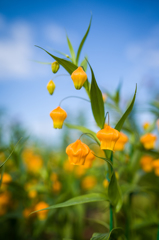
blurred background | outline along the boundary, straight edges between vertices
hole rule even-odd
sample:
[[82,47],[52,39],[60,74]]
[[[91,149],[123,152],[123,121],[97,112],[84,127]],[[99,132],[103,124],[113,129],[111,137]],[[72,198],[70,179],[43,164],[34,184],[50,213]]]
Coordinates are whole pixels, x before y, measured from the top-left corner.
[[[37,213],[29,216],[30,212],[60,203],[77,196],[94,192],[107,194],[109,182],[105,178],[108,171],[105,162],[99,158],[93,161],[93,167],[72,166],[69,162],[65,150],[68,145],[80,137],[81,132],[69,129],[65,126],[60,130],[54,129],[49,113],[58,106],[62,99],[69,96],[88,97],[83,87],[80,91],[75,90],[72,80],[61,66],[55,76],[52,72],[50,64],[42,64],[38,62],[50,63],[54,61],[51,57],[35,45],[42,47],[57,56],[62,57],[56,50],[69,55],[66,32],[76,52],[81,41],[88,27],[92,13],[93,17],[90,31],[80,55],[80,62],[87,56],[93,69],[97,82],[103,93],[107,94],[105,105],[106,110],[109,110],[111,124],[113,128],[124,112],[133,96],[137,82],[138,88],[135,103],[132,113],[126,121],[122,130],[126,135],[121,148],[115,151],[114,158],[114,170],[121,189],[123,204],[117,215],[117,226],[122,227],[128,240],[157,240],[158,225],[159,219],[159,157],[157,137],[159,129],[159,77],[159,1],[145,0],[77,1],[47,1],[35,0],[29,1],[9,0],[0,0],[0,167],[12,152],[12,154],[6,164],[0,168],[0,239],[33,240],[49,239],[64,240],[89,240],[94,232],[109,233],[109,202],[92,203]],[[79,99],[68,98],[60,105],[67,113],[66,123],[84,126],[97,132],[98,130],[92,114],[90,104]],[[99,156],[103,156],[102,151],[87,137],[83,135],[82,140]],[[54,79],[56,86],[55,92],[51,97],[45,87],[51,79],[59,74],[64,75]],[[139,137],[149,133],[148,141],[153,149],[147,149]],[[91,80],[91,75],[89,67],[87,71],[88,79]]]
[[[66,31],[70,39],[76,52],[78,48],[79,44],[87,29],[92,11],[93,17],[92,24],[90,32],[82,51],[80,60],[87,56],[93,68],[95,75],[100,87],[108,90],[113,93],[121,81],[122,83],[122,102],[125,102],[133,95],[136,82],[138,85],[138,90],[137,99],[138,107],[145,107],[145,105],[152,97],[156,97],[159,83],[159,1],[139,0],[128,1],[124,0],[118,1],[62,1],[35,1],[22,2],[18,0],[14,1],[2,0],[0,3],[0,108],[7,113],[9,120],[22,122],[31,136],[36,136],[47,143],[58,144],[61,135],[60,131],[52,129],[52,121],[49,115],[50,111],[57,107],[61,99],[67,96],[73,95],[87,97],[83,88],[80,92],[75,90],[70,77],[65,76],[55,79],[56,89],[53,96],[49,95],[46,89],[46,85],[53,76],[50,65],[43,65],[34,61],[53,62],[52,58],[44,52],[33,45],[38,45],[59,56],[54,50],[57,50],[69,54],[66,37]],[[87,112],[86,119],[86,124],[95,127],[91,113],[89,104],[85,104],[76,98],[74,101],[68,99],[62,105],[68,113],[72,111],[72,114],[68,114],[68,122],[75,123],[75,120],[81,112]],[[66,73],[62,66],[58,74]],[[151,119],[150,114],[146,114],[146,118]],[[88,75],[90,80],[90,72],[88,68]],[[143,114],[141,118],[143,122]]]

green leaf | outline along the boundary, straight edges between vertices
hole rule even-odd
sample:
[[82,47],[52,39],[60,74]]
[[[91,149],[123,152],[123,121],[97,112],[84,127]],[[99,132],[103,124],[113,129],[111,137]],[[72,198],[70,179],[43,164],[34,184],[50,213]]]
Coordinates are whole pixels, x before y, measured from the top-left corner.
[[116,92],[115,95],[114,99],[117,105],[120,101],[120,92],[122,84],[122,82],[120,82]]
[[116,130],[120,131],[121,130],[124,123],[126,119],[131,112],[135,101],[137,89],[137,85],[136,83],[136,87],[134,95],[132,100],[128,108],[121,118],[118,122],[115,127]]
[[78,65],[79,58],[82,48],[87,37],[91,26],[92,16],[91,17],[90,22],[87,30],[79,46],[77,53],[76,60],[76,64]]
[[67,123],[65,123],[63,124],[69,128],[74,129],[76,129],[84,133],[89,133],[89,135],[87,136],[89,136],[98,143],[99,146],[100,144],[100,142],[98,138],[96,137],[96,133],[89,129],[82,126],[74,125]]
[[51,210],[51,209],[67,207],[76,205],[86,203],[95,202],[104,201],[108,201],[108,200],[107,196],[103,193],[91,193],[89,194],[88,194],[76,197],[62,203],[56,204],[47,208],[42,209],[37,211],[32,212],[31,214],[39,211],[46,210]]
[[110,160],[106,158],[100,157],[94,154],[96,157],[101,159],[105,161],[111,166],[111,167],[113,171],[113,166],[111,161]]
[[66,58],[70,58],[69,55],[59,51],[53,49],[53,51],[62,55],[66,57]]
[[108,195],[110,202],[113,206],[118,206],[117,210],[121,210],[120,209],[122,202],[121,195],[118,184],[116,178],[114,171],[113,171],[110,182],[108,188]]
[[90,218],[86,218],[86,220],[99,224],[103,226],[108,229],[109,229],[109,224],[108,224],[104,221],[99,220]]
[[91,70],[92,76],[91,87],[90,91],[91,103],[92,111],[96,122],[98,126],[102,129],[104,126],[105,119],[104,112],[104,104],[102,96],[102,93],[98,86],[95,78],[94,73],[88,61],[88,65],[89,64]]
[[88,57],[85,57],[83,61],[81,62],[80,66],[82,66],[83,67],[85,72],[87,71],[87,67],[88,63],[87,65]]
[[67,72],[71,75],[73,71],[75,71],[77,68],[77,66],[73,64],[73,63],[69,61],[55,56],[50,53],[44,49],[40,47],[35,45],[37,47],[43,50],[53,58],[57,61],[58,61],[59,64],[64,67]]
[[69,48],[72,59],[73,63],[77,64],[76,63],[75,53],[73,47],[67,35],[66,34],[67,38],[67,41]]
[[112,240],[110,239],[114,240],[117,240],[118,238],[119,237],[123,235],[123,229],[121,228],[115,228],[109,233],[94,233],[91,239],[89,240]]

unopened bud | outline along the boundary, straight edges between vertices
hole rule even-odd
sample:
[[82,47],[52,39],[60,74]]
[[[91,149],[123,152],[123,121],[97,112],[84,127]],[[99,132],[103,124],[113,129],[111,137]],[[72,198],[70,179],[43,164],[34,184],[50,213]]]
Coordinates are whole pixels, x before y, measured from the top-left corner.
[[58,71],[60,66],[58,62],[56,61],[52,63],[51,66],[52,72],[55,73]]
[[52,95],[54,91],[56,86],[55,87],[55,83],[51,80],[50,80],[47,85],[47,89],[50,95]]

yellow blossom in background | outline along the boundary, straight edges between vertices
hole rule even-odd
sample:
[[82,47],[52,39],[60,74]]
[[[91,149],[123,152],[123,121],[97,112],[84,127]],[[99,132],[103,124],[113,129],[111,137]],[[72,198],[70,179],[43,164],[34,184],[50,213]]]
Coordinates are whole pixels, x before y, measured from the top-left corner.
[[143,125],[143,129],[146,130],[149,128],[150,124],[149,122],[145,122]]
[[109,182],[106,178],[103,182],[103,185],[106,189],[109,185]]
[[126,143],[128,142],[128,138],[124,133],[120,132],[120,136],[115,145],[115,146],[114,150],[117,151],[123,151]]
[[57,181],[58,179],[58,175],[57,174],[53,172],[50,177],[51,181]]
[[66,152],[69,158],[70,163],[74,165],[83,165],[85,162],[86,157],[90,151],[89,147],[85,144],[81,142],[81,140],[77,139],[79,140],[75,140],[77,141],[71,144],[66,148]]
[[77,90],[80,90],[82,87],[84,83],[87,79],[87,75],[83,69],[82,67],[78,67],[71,75],[71,79],[73,80],[74,85]]
[[94,160],[95,160],[96,157],[95,156],[93,151],[91,149],[89,153],[86,157],[85,162],[83,166],[85,168],[91,168]]
[[155,143],[157,139],[156,135],[155,135],[151,133],[148,133],[144,135],[140,138],[140,141],[146,149],[153,149],[155,147]]
[[61,189],[62,186],[60,182],[59,181],[55,181],[53,184],[53,191],[56,193],[58,193]]
[[85,174],[86,171],[83,167],[83,165],[79,166],[77,166],[74,168],[74,172],[76,177],[80,177]]
[[74,164],[73,166],[69,161],[69,159],[66,159],[68,160],[64,161],[63,167],[65,171],[70,172],[72,172],[74,168]]
[[87,190],[91,190],[93,187],[94,189],[94,187],[97,183],[97,181],[95,177],[93,176],[87,176],[84,178],[83,179],[81,184],[83,189]]
[[119,180],[119,174],[116,170],[115,172],[115,175],[117,180]]
[[26,166],[28,170],[29,171],[35,173],[40,172],[38,171],[42,168],[43,164],[43,161],[41,157],[42,156],[36,155],[32,152],[31,154],[31,152],[26,155],[24,155],[24,161]]
[[153,161],[152,165],[154,169],[155,175],[158,176],[159,176],[159,159],[157,159]]
[[[36,213],[39,220],[45,220],[46,219],[48,214],[48,210],[42,210],[44,211],[40,211]],[[34,210],[36,211],[49,207],[49,206],[46,202],[42,201],[40,202],[36,205]]]
[[11,194],[9,192],[5,191],[5,192],[0,193],[0,216],[4,215],[7,211],[7,208],[11,201]]
[[32,199],[36,197],[37,195],[37,191],[35,190],[30,190],[28,193],[29,198],[33,198]]
[[59,105],[58,107],[50,112],[50,117],[52,118],[53,122],[53,127],[56,128],[61,129],[63,127],[63,123],[66,118],[67,118],[67,114],[65,110],[63,110]]
[[111,128],[110,126],[106,126],[105,128],[97,132],[97,134],[96,134],[98,139],[100,140],[101,144],[101,149],[114,150],[114,147],[116,142],[119,138],[120,134],[118,133],[120,132],[115,129]]
[[153,165],[152,166],[153,158],[150,156],[143,156],[140,161],[141,168],[146,172],[148,172],[152,171]]
[[30,213],[33,211],[32,208],[26,208],[25,210],[24,208],[22,215],[23,213],[24,218],[28,218]]
[[106,102],[107,96],[107,94],[103,93],[102,94],[103,102]]
[[[2,189],[6,188],[11,181],[12,181],[12,176],[11,178],[10,174],[6,173],[3,173],[2,177],[2,181],[1,185]],[[1,180],[1,176],[0,174],[0,178]]]

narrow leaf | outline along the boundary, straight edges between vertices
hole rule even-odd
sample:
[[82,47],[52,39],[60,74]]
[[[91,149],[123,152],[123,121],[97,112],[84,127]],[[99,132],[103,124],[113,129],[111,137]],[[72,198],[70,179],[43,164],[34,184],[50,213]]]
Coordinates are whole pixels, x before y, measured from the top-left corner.
[[89,136],[98,143],[99,146],[100,144],[100,142],[98,138],[96,137],[96,133],[89,129],[82,126],[74,125],[67,123],[65,123],[63,124],[69,128],[74,129],[76,129],[84,133],[89,133],[89,135],[87,136]]
[[62,203],[56,204],[51,206],[47,208],[42,209],[37,211],[32,212],[31,214],[37,212],[44,210],[51,210],[51,209],[67,207],[76,205],[86,203],[93,202],[104,201],[108,201],[108,199],[106,195],[102,193],[92,193],[88,194],[76,197]]
[[92,111],[96,122],[98,126],[102,129],[104,126],[105,119],[104,112],[104,104],[102,96],[102,93],[98,86],[95,78],[94,73],[88,61],[88,65],[89,64],[91,70],[92,76],[91,87],[90,91],[91,103]]
[[111,240],[116,240],[121,236],[123,235],[123,229],[118,227],[113,229],[112,230],[110,233],[94,233],[91,239],[89,240],[108,240],[113,239]]
[[47,65],[51,65],[53,63],[49,62],[43,62],[35,60],[31,60],[31,61],[41,64]]
[[87,37],[91,26],[92,16],[91,17],[90,22],[87,30],[79,46],[77,53],[76,60],[76,64],[78,65],[79,58],[82,48]]
[[59,64],[64,67],[67,72],[71,75],[73,71],[75,71],[77,68],[77,66],[73,64],[73,63],[69,61],[55,56],[50,53],[44,49],[40,47],[35,45],[37,47],[43,50],[53,58],[57,61],[58,61]]
[[75,53],[72,45],[67,35],[66,34],[67,38],[67,41],[69,48],[72,59],[73,63],[76,63]]
[[[108,194],[110,202],[113,206],[115,206],[120,202],[121,204],[121,193],[120,193],[118,184],[116,178],[114,171],[113,172],[111,178],[111,180],[108,187]],[[119,208],[121,206],[118,206],[118,210]]]
[[83,61],[81,62],[80,66],[82,66],[83,67],[85,72],[87,71],[87,67],[88,63],[87,65],[88,57],[85,57]]
[[134,95],[132,100],[128,108],[121,118],[116,125],[115,128],[116,129],[119,131],[121,130],[124,123],[126,119],[131,112],[135,101],[137,89],[137,85],[136,83],[136,87]]

